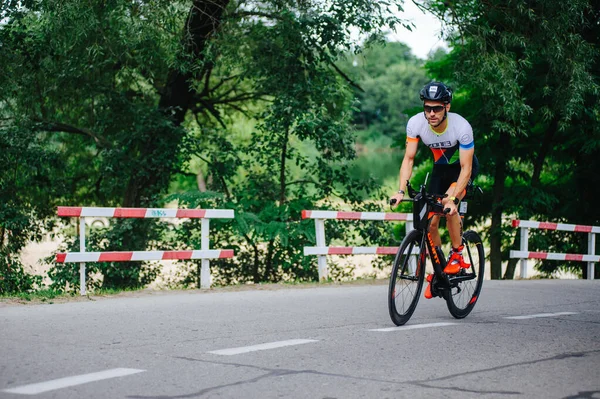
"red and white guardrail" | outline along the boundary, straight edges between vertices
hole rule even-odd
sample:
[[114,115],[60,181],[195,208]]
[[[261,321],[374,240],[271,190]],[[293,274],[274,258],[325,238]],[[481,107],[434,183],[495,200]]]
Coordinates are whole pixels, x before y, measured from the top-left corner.
[[119,218],[202,218],[234,218],[234,210],[194,209],[149,208],[121,208],[87,207],[68,207],[58,206],[57,215],[63,217],[96,217]]
[[302,210],[302,219],[327,219],[350,220],[371,220],[408,221],[412,221],[412,214],[402,213],[372,212],[359,212],[337,211]]
[[[80,252],[58,253],[55,260],[59,263],[80,263],[80,295],[86,295],[86,275],[85,262],[115,262],[138,261],[202,259],[200,282],[201,288],[209,288],[211,284],[209,264],[209,259],[230,258],[234,256],[233,250],[209,249],[209,220],[216,218],[234,218],[234,210],[195,209],[147,208],[115,208],[93,207],[58,207],[57,215],[63,217],[79,217]],[[201,218],[201,250],[150,251],[86,252],[85,243],[86,217],[125,218]]]
[[[600,226],[592,226],[558,223],[523,220],[512,220],[512,226],[521,230],[520,250],[510,250],[510,258],[520,259],[521,266],[520,274],[521,278],[527,278],[527,259],[557,260],[562,261],[579,261],[588,263],[587,273],[588,279],[594,279],[594,263],[600,262],[600,255],[595,255],[595,234],[600,232]],[[588,233],[588,254],[568,254],[528,251],[528,247],[529,229],[541,229],[550,230]]]
[[173,251],[138,251],[88,252],[58,253],[55,260],[59,263],[99,262],[116,262],[139,261],[164,260],[175,260],[208,259],[233,258],[234,254],[233,250],[177,250]]
[[546,222],[533,221],[513,220],[512,225],[513,227],[530,228],[553,230],[576,232],[596,233],[600,233],[600,227],[598,226],[577,225],[573,224],[569,224]]
[[314,219],[316,232],[316,247],[304,247],[304,256],[316,255],[318,258],[318,264],[319,280],[327,279],[328,273],[326,255],[356,255],[361,254],[384,255],[395,255],[399,247],[330,247],[326,246],[324,221],[328,219],[343,220],[393,221],[406,221],[406,229],[407,233],[413,229],[412,222],[413,214],[399,213],[373,212],[322,211],[320,210],[302,210],[302,219]]

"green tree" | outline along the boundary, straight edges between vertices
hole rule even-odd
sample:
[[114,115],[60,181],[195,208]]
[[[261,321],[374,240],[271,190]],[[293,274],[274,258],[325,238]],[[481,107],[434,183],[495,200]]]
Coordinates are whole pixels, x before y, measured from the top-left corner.
[[29,240],[40,240],[45,232],[52,229],[52,223],[49,219],[53,211],[53,205],[63,197],[65,187],[61,177],[56,175],[57,171],[65,166],[57,151],[45,147],[39,138],[26,129],[20,129],[13,126],[4,126],[0,131],[0,163],[3,167],[0,176],[0,241],[0,294],[9,294],[33,290],[41,285],[41,278],[29,275],[17,256]]
[[354,116],[354,123],[359,130],[369,130],[369,137],[375,137],[381,134],[398,139],[405,134],[405,126],[410,116],[405,111],[418,105],[418,91],[427,80],[426,73],[423,67],[423,61],[415,57],[408,46],[399,42],[386,42],[381,44],[376,44],[357,54],[350,54],[339,64],[344,71],[348,71],[348,75],[359,87],[354,89],[357,100],[357,111]]
[[[492,184],[488,199],[492,221],[490,232],[492,278],[501,278],[501,262],[508,258],[508,250],[518,245],[516,234],[503,220],[503,215],[590,224],[600,222],[599,211],[581,201],[596,192],[597,188],[582,180],[582,176],[589,176],[589,169],[598,167],[598,160],[591,157],[598,145],[599,85],[598,65],[600,58],[598,47],[598,2],[582,0],[570,2],[553,1],[547,2],[513,0],[488,2],[464,1],[453,2],[427,1],[422,4],[445,21],[450,29],[450,36],[454,49],[446,59],[429,65],[430,71],[438,77],[455,84],[459,94],[464,96],[464,112],[473,125],[480,140],[477,151],[482,161],[482,173],[490,177]],[[511,261],[504,278],[512,278],[516,261]],[[578,269],[582,265],[570,265]]]
[[[390,13],[391,3],[359,0],[326,2],[286,1],[253,2],[211,1],[94,1],[89,3],[42,0],[10,2],[2,14],[0,60],[0,102],[6,116],[2,130],[13,126],[39,138],[44,148],[54,148],[65,164],[60,170],[65,181],[69,204],[136,206],[160,206],[173,178],[184,169],[197,142],[195,133],[213,129],[215,122],[226,136],[230,112],[249,113],[258,99],[267,105],[256,133],[264,155],[258,158],[256,168],[275,167],[273,156],[277,158],[276,191],[271,187],[273,170],[262,170],[252,194],[275,200],[281,207],[291,196],[287,162],[304,162],[289,143],[293,134],[299,139],[312,142],[326,164],[352,156],[344,107],[348,107],[342,72],[334,62],[354,44],[349,38],[350,27],[375,36],[386,26],[392,27],[400,21]],[[144,249],[155,240],[153,224],[144,223],[134,231],[118,222],[113,243],[99,242],[99,249]],[[121,287],[141,284],[147,274],[142,264],[120,269],[114,265],[100,265],[106,287]],[[227,151],[221,148],[211,156],[212,173],[221,177],[213,187],[228,196],[223,175],[235,169],[228,164]],[[343,181],[344,165],[318,168],[315,185],[325,193],[332,191],[333,181]],[[73,273],[63,272],[58,280],[72,281]],[[281,59],[286,65],[280,70],[276,65]],[[317,85],[330,85],[321,93]],[[226,137],[214,139],[226,143]]]

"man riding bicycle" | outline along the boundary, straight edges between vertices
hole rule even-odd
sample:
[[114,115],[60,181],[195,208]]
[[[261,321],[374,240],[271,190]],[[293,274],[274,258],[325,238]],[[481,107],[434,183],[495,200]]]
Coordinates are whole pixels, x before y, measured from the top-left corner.
[[[408,120],[406,148],[399,175],[400,179],[399,191],[390,198],[398,205],[404,196],[407,183],[411,176],[419,139],[433,151],[434,163],[428,192],[447,196],[441,200],[444,207],[450,209],[445,218],[452,245],[452,250],[447,264],[444,269],[445,274],[458,274],[462,268],[468,268],[469,264],[465,263],[462,253],[462,223],[457,207],[461,199],[465,196],[467,188],[476,176],[478,169],[478,161],[474,154],[474,143],[472,127],[465,118],[455,113],[450,113],[452,91],[442,82],[433,82],[424,86],[420,92],[420,98],[423,102],[424,116],[419,113]],[[441,240],[438,228],[440,219],[437,214],[431,219],[430,231],[435,246],[441,246]],[[425,292],[425,298],[431,298],[431,276],[427,276],[428,285]]]

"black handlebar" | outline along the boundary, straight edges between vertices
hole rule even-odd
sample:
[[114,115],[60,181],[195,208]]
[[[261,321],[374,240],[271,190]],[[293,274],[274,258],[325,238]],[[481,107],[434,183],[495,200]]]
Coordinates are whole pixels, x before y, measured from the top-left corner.
[[[430,194],[426,192],[425,185],[422,185],[419,191],[414,190],[411,185],[409,181],[407,181],[407,192],[410,198],[408,199],[403,199],[402,201],[407,201],[413,202],[420,199],[424,198],[434,207],[440,209],[441,205],[439,201],[440,200],[447,197],[447,194],[439,195],[441,194]],[[449,207],[442,210],[442,214],[447,214],[451,211]],[[390,201],[390,206],[394,206],[397,202],[393,197]],[[420,198],[415,197],[420,196]]]

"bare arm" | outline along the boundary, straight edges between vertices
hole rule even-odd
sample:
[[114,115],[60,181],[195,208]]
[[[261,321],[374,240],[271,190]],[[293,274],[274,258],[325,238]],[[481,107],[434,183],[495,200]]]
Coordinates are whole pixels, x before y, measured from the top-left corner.
[[472,167],[474,152],[474,147],[466,150],[460,149],[459,155],[459,159],[461,167],[461,171],[458,178],[457,183],[454,189],[454,194],[450,195],[458,198],[462,198],[462,193],[466,188],[472,173]]
[[[414,163],[414,159],[417,151],[418,144],[418,140],[407,140],[405,152],[403,160],[401,166],[399,174],[399,188],[401,191],[405,191],[407,186],[407,182],[411,176]],[[403,198],[404,194],[397,192],[390,199],[392,201],[392,207],[397,206]]]
[[407,182],[411,177],[414,164],[414,159],[416,155],[418,145],[418,141],[407,141],[406,146],[404,157],[401,166],[399,176],[399,190],[405,191]]

